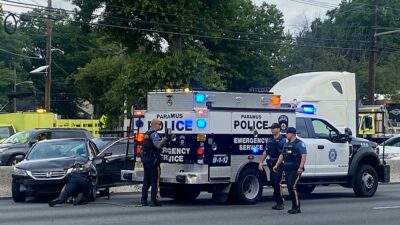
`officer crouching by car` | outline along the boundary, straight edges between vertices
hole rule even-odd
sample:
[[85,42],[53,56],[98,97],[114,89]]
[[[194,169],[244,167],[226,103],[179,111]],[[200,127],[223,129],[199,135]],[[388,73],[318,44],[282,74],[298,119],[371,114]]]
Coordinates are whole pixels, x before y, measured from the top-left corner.
[[[307,153],[305,144],[301,140],[297,139],[296,134],[296,129],[290,126],[287,130],[287,138],[290,142],[286,143],[280,156],[279,157],[277,162],[273,169],[276,173],[274,179],[282,181],[284,175],[286,180],[288,189],[292,203],[292,209],[288,210],[288,213],[292,214],[296,214],[301,212],[300,207],[300,203],[299,196],[297,190],[297,185],[301,175],[304,171],[304,166],[306,161],[306,157]],[[278,198],[275,199],[278,207],[275,209],[280,210],[284,209],[283,208],[283,201],[282,192],[278,192]]]
[[[280,179],[273,179],[275,175],[273,168],[275,164],[276,164],[285,144],[287,143],[287,139],[281,135],[280,130],[281,132],[281,126],[277,123],[273,123],[270,128],[272,133],[273,137],[268,139],[264,150],[259,162],[259,169],[260,171],[264,170],[264,160],[267,159],[267,165],[269,169],[270,173],[271,186],[274,188],[273,197],[275,199],[279,198],[281,189],[280,186]],[[279,207],[284,207],[281,205],[276,205],[271,208],[276,209]]]
[[83,164],[75,163],[72,169],[69,179],[67,183],[62,190],[59,197],[49,202],[49,207],[53,207],[57,204],[62,204],[67,202],[70,197],[75,197],[73,203],[75,205],[82,204],[88,201],[90,193],[93,189],[97,177],[97,173],[96,168],[91,163],[88,169],[81,165]]
[[161,128],[161,121],[157,119],[153,119],[151,122],[151,128],[145,133],[145,137],[142,148],[141,153],[141,162],[143,163],[144,173],[144,179],[142,189],[142,195],[141,202],[142,206],[147,206],[148,204],[147,200],[148,196],[148,191],[151,185],[151,197],[150,206],[161,206],[161,203],[157,199],[157,194],[158,188],[157,183],[159,167],[161,162],[161,148],[166,145],[168,139],[167,137],[161,138],[158,133]]

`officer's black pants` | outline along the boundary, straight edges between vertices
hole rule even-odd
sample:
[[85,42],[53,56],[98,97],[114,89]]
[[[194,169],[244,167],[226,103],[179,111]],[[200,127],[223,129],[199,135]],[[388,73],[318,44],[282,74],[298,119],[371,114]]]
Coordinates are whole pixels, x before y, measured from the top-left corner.
[[[278,169],[278,171],[276,172],[271,172],[273,173],[272,180],[272,186],[274,190],[273,193],[273,198],[276,202],[278,205],[283,204],[282,188],[281,184],[283,181],[283,173],[282,169]],[[272,171],[272,168],[271,169]]]
[[77,196],[79,193],[83,193],[83,196],[87,197],[91,188],[91,184],[89,179],[81,175],[77,175],[73,174],[71,178],[67,184],[66,184],[64,189],[61,193],[59,197],[61,203],[65,203],[69,197],[73,196]]
[[142,189],[142,196],[141,201],[143,202],[147,202],[148,195],[148,191],[151,185],[151,201],[155,203],[157,196],[157,186],[158,170],[157,165],[156,165],[152,162],[145,162],[143,163],[144,171],[144,179]]
[[[274,189],[274,198],[278,205],[279,204],[283,204],[283,200],[281,188],[281,184],[283,180],[283,176],[285,176],[286,181],[289,194],[292,201],[292,209],[295,209],[300,208],[300,203],[299,196],[297,190],[297,186],[300,176],[297,172],[297,170],[284,170],[286,171],[279,170],[274,176],[274,180],[273,184]],[[281,190],[279,191],[275,191],[276,190]]]

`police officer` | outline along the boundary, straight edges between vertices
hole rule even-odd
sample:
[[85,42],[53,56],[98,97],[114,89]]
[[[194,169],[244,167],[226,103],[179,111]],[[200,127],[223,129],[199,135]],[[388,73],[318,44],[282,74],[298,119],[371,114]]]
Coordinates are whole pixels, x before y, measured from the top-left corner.
[[[296,129],[290,126],[287,130],[287,137],[290,142],[286,143],[280,156],[279,157],[277,162],[273,169],[276,173],[274,179],[279,179],[283,180],[284,175],[287,182],[287,186],[292,202],[292,209],[288,210],[288,213],[292,214],[301,213],[300,206],[299,196],[297,190],[297,186],[299,179],[301,175],[304,171],[304,167],[306,160],[307,151],[304,143],[296,137]],[[278,208],[283,210],[283,202],[282,194],[283,193],[279,192],[279,198],[276,199],[278,205],[282,206]],[[282,169],[280,167],[282,163]]]
[[53,207],[57,204],[62,204],[66,202],[70,197],[75,197],[73,204],[76,205],[81,204],[85,201],[87,201],[90,191],[94,187],[97,174],[96,168],[91,163],[90,168],[86,170],[79,164],[74,164],[74,169],[71,175],[69,180],[60,193],[59,197],[49,202],[49,207]]
[[[267,164],[269,168],[271,184],[274,189],[273,198],[275,199],[279,198],[281,189],[280,186],[280,179],[274,179],[275,172],[274,172],[273,168],[277,161],[282,151],[284,146],[287,142],[287,139],[280,134],[281,126],[277,123],[273,123],[270,128],[273,138],[269,138],[267,142],[259,163],[259,170],[262,171],[263,169],[264,160],[267,158]],[[276,205],[271,208],[275,209],[282,208],[283,210],[283,205]]]
[[151,199],[150,206],[161,206],[160,202],[157,201],[157,193],[158,185],[157,187],[158,172],[158,168],[161,162],[161,148],[166,144],[168,139],[165,136],[162,140],[157,132],[161,129],[161,121],[157,119],[153,119],[151,122],[151,128],[146,132],[145,137],[143,144],[141,154],[141,160],[143,164],[144,170],[144,179],[142,189],[142,195],[141,202],[142,206],[147,206],[148,190],[151,185]]

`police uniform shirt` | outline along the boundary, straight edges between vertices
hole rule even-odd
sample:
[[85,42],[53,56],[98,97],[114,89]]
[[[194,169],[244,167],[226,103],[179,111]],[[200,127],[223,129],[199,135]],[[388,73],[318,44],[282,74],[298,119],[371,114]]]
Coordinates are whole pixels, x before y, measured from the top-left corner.
[[[280,135],[278,138],[279,139],[269,138],[267,142],[264,151],[266,151],[267,155],[268,155],[268,159],[277,159],[281,153],[285,144],[289,141],[284,137]],[[275,142],[279,142],[276,144],[278,145],[278,149],[273,149],[273,145],[277,143]],[[274,152],[277,151],[279,152]]]
[[[284,147],[284,151],[286,151],[287,146],[292,144],[296,144],[294,146],[295,150],[299,155],[299,160],[301,159],[301,155],[306,154],[307,154],[307,152],[305,144],[301,141],[296,139],[294,142],[287,142]],[[284,165],[286,166],[290,166],[294,164],[296,162],[292,161],[289,161],[284,159]],[[297,144],[296,142],[297,140]]]
[[159,135],[156,131],[156,130],[152,128],[148,131],[151,132],[152,132],[150,136],[150,138],[152,141],[155,146],[160,140],[161,142],[161,137]]

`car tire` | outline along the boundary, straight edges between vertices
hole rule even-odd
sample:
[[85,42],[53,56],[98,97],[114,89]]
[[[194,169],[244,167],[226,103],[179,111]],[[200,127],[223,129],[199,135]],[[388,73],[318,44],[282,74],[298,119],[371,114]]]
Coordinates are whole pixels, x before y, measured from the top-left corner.
[[261,199],[263,190],[263,185],[261,176],[259,172],[254,169],[250,168],[241,172],[238,181],[232,185],[231,192],[231,196],[233,197],[233,201],[236,203],[248,205],[257,203]]
[[97,197],[97,188],[95,187],[93,187],[89,192],[88,200],[91,201],[95,201]]
[[298,185],[297,190],[300,194],[304,195],[308,195],[312,193],[314,190],[316,186],[317,185]]
[[16,158],[18,158],[16,157],[20,155],[15,155],[13,156],[12,156],[9,160],[7,164],[9,166],[15,166],[18,162]]
[[13,178],[12,181],[12,195],[13,201],[17,203],[24,202],[25,202],[27,194],[26,191],[21,192],[20,189],[20,184],[18,184]]
[[377,189],[378,185],[378,178],[376,170],[372,166],[368,165],[361,165],[356,172],[353,189],[354,192],[357,197],[372,197],[375,193]]

